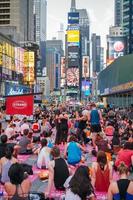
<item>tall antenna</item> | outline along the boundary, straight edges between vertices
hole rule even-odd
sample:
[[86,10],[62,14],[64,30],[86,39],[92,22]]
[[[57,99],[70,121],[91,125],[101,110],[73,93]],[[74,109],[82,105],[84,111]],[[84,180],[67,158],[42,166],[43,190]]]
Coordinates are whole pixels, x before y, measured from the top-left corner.
[[71,12],[77,11],[76,10],[76,0],[71,0],[71,10],[70,8]]

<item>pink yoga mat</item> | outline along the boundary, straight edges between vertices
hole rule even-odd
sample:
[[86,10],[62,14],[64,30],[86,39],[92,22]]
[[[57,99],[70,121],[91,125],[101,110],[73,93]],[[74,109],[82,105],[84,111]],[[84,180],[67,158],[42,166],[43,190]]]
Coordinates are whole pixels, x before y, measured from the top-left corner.
[[95,192],[96,196],[96,199],[99,200],[107,200],[107,193],[103,192]]

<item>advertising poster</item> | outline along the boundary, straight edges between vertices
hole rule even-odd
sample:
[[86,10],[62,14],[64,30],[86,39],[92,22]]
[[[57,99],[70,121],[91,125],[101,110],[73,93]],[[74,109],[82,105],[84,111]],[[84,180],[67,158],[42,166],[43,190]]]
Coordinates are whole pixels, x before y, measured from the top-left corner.
[[62,79],[65,78],[65,57],[61,57],[61,77]]
[[78,86],[79,86],[79,68],[68,68],[67,71],[67,86],[75,86],[73,87]]
[[0,65],[2,65],[2,48],[3,50],[2,44],[0,44]]
[[90,74],[90,72],[89,67],[90,69],[89,62],[89,56],[83,56],[82,61],[82,78],[89,78]]
[[79,13],[77,12],[69,12],[68,15],[68,24],[72,25],[75,24],[79,24]]
[[60,87],[63,88],[65,87],[65,79],[61,79],[60,82],[61,80],[60,85]]
[[6,100],[6,114],[9,115],[13,115],[17,114],[20,115],[24,115],[31,116],[33,113],[33,95],[25,95],[23,96],[17,96],[7,97]]
[[127,50],[126,45],[127,47],[126,42],[126,37],[122,36],[123,37],[109,37],[108,35],[107,42],[107,65],[109,65],[116,59],[121,56],[124,56],[126,53],[126,48]]
[[67,40],[68,46],[79,46],[80,38],[80,31],[78,30],[68,30],[67,33]]
[[77,46],[69,46],[68,49],[68,67],[78,67],[79,65],[79,47]]
[[34,52],[31,52],[30,50],[29,55],[29,82],[33,83],[34,81]]

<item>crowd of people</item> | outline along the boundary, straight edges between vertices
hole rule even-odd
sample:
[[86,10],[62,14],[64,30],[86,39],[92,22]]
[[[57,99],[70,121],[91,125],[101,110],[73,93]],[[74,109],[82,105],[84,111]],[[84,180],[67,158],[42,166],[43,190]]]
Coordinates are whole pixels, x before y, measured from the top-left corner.
[[51,105],[48,109],[42,109],[39,107],[35,110],[34,120],[30,121],[25,117],[21,120],[18,115],[12,116],[10,120],[6,121],[6,128],[3,129],[1,123],[0,150],[0,181],[7,195],[7,199],[12,200],[28,200],[32,184],[19,159],[20,155],[28,156],[36,155],[36,168],[39,170],[46,170],[48,173],[48,182],[47,187],[43,191],[45,198],[50,198],[54,187],[56,191],[62,191],[62,199],[69,200],[94,200],[98,199],[97,193],[103,193],[108,200],[133,200],[133,175],[133,123],[131,117],[132,109],[123,110],[121,109],[106,108],[98,109],[95,103],[91,103],[86,106],[83,106],[76,110],[68,105],[62,104],[56,107]]

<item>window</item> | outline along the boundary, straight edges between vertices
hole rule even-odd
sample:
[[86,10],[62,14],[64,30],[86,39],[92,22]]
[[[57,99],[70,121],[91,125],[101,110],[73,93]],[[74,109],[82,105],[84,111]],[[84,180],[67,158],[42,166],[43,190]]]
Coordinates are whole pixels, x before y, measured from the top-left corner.
[[5,20],[7,21],[0,21],[0,24],[4,25],[5,24],[10,24],[10,20]]

